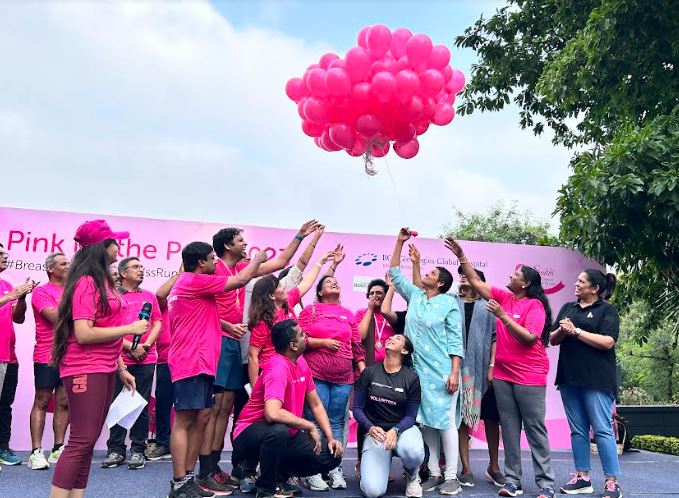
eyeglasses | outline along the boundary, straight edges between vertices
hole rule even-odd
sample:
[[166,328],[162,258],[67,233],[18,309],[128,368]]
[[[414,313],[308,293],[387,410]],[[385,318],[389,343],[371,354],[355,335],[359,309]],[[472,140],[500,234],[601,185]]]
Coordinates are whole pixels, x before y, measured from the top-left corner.
[[131,269],[134,270],[143,270],[146,268],[142,265],[136,264],[138,265],[131,265],[127,267],[124,271]]

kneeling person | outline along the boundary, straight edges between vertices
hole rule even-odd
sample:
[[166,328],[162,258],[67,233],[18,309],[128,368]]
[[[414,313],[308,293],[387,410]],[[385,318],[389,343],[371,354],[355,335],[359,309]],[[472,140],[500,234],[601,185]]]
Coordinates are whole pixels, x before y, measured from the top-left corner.
[[[327,414],[316,392],[310,369],[302,356],[305,348],[305,334],[294,320],[285,320],[273,326],[271,332],[272,340],[276,353],[270,358],[255,385],[250,399],[241,413],[234,434],[233,463],[243,469],[245,475],[253,475],[258,462],[262,473],[256,482],[258,498],[293,495],[293,491],[286,482],[290,476],[306,476],[327,472],[340,464],[343,450],[341,442],[334,439]],[[322,440],[315,425],[302,417],[305,401],[309,407],[326,440]]]

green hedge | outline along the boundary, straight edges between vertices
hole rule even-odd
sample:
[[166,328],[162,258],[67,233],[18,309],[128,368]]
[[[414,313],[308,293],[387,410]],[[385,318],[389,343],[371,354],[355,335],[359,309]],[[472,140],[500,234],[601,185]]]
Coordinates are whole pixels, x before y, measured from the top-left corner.
[[653,435],[641,435],[632,437],[632,445],[636,448],[650,451],[676,455],[679,455],[679,438]]

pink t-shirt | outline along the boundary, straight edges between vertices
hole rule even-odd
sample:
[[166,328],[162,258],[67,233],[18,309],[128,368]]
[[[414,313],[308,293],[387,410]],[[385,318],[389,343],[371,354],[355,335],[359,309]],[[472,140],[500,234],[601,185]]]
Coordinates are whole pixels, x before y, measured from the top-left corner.
[[[62,377],[94,373],[109,373],[114,372],[118,369],[117,361],[122,351],[122,338],[95,344],[79,344],[75,338],[75,334],[72,329],[67,340],[66,350],[60,366],[60,376]],[[103,316],[99,305],[100,294],[92,277],[83,275],[76,284],[71,305],[73,320],[93,320],[93,326],[102,328],[115,327],[129,324],[125,321],[127,315],[126,304],[115,289],[106,288],[110,312]]]
[[340,384],[353,384],[354,380],[353,369],[353,363],[365,359],[364,350],[353,313],[339,304],[329,303],[316,303],[311,306],[307,306],[299,315],[299,325],[309,337],[321,339],[326,338],[334,339],[340,341],[340,347],[338,351],[334,351],[324,348],[307,349],[304,354],[307,362],[312,371],[314,378]]
[[[16,301],[10,301],[0,308],[0,363],[17,363],[15,348],[16,339],[12,315],[13,306],[16,304]],[[0,278],[0,294],[4,295],[9,293],[14,288],[10,283]]]
[[[251,329],[251,333],[249,341],[250,345],[261,348],[258,356],[259,362],[259,367],[263,369],[268,360],[276,353],[272,342],[271,333],[271,329],[263,319],[256,326]],[[287,293],[287,302],[289,313],[282,309],[276,310],[273,325],[287,319],[298,319],[293,308],[301,301],[300,290],[296,286]]]
[[166,308],[162,315],[162,324],[160,334],[156,342],[157,354],[157,364],[166,364],[168,360],[169,349],[171,344],[171,329],[168,309]]
[[[375,347],[374,356],[375,362],[382,362],[385,357],[385,344],[387,340],[395,334],[395,332],[390,324],[380,312],[374,312],[374,339]],[[360,309],[355,316],[357,326],[361,322],[367,311],[366,309]]]
[[51,351],[54,327],[52,323],[42,315],[43,311],[50,308],[57,310],[64,290],[63,286],[49,282],[34,289],[31,298],[31,303],[35,320],[36,332],[35,331],[36,340],[33,357],[34,363],[43,363],[48,364],[51,360]]
[[[233,290],[221,293],[217,298],[217,304],[219,312],[219,318],[233,324],[238,324],[243,323],[243,319],[246,293],[245,288],[241,287]],[[217,259],[215,275],[219,276],[234,277],[244,268],[248,265],[247,261],[243,260],[239,262],[234,266],[228,267],[221,259]],[[239,338],[222,330],[224,336],[239,340]]]
[[[122,298],[127,304],[127,314],[126,323],[131,323],[139,319],[139,313],[144,303],[149,302],[152,306],[151,316],[149,322],[149,326],[146,333],[140,339],[139,344],[144,343],[150,333],[155,322],[162,321],[162,315],[155,294],[143,289],[138,289],[135,291],[130,291],[121,293]],[[126,365],[141,365],[156,364],[158,356],[156,346],[156,342],[151,347],[142,361],[138,362],[130,358],[128,354],[123,354],[123,360]],[[134,337],[133,335],[128,335],[124,338],[132,342]]]
[[[540,339],[529,346],[522,343],[510,333],[499,318],[496,323],[497,337],[495,364],[493,375],[496,379],[523,385],[544,386],[547,382],[547,376],[549,368],[549,362],[545,348]],[[543,305],[538,299],[528,298],[516,299],[511,292],[492,286],[491,293],[492,299],[496,300],[511,319],[537,336],[541,337],[546,318],[546,314]]]
[[216,296],[222,294],[228,278],[223,276],[185,272],[178,278],[168,298],[169,315],[172,334],[168,362],[172,382],[204,374],[216,377],[217,364],[221,348],[221,333],[216,300]]
[[[303,357],[298,358],[296,364],[285,356],[275,353],[270,359],[256,383],[249,400],[241,412],[234,433],[234,439],[250,425],[265,418],[264,413],[265,401],[273,399],[282,401],[282,408],[298,417],[302,417],[306,394],[313,391],[315,387],[310,369]],[[290,428],[289,431],[292,436],[296,433],[298,429]]]

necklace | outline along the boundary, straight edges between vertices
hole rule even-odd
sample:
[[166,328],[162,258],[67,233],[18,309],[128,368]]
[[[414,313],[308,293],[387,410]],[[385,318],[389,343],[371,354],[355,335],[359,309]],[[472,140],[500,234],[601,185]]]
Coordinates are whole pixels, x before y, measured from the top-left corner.
[[380,350],[383,348],[382,338],[384,329],[386,325],[386,319],[382,316],[382,323],[381,328],[377,318],[377,314],[374,315],[375,323],[375,327],[377,334],[377,340],[375,343],[375,349]]

